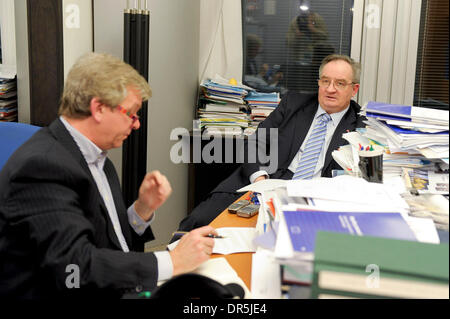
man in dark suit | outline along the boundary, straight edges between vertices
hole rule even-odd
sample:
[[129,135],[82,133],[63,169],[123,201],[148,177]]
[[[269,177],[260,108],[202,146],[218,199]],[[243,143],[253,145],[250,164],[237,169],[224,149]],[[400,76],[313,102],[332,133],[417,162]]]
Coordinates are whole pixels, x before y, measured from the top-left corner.
[[[332,158],[332,151],[347,143],[342,137],[343,133],[365,126],[363,122],[364,117],[359,116],[360,106],[351,99],[358,92],[359,84],[360,65],[347,56],[333,54],[326,57],[319,68],[318,94],[303,94],[291,92],[281,101],[279,106],[259,126],[255,134],[258,138],[258,153],[269,154],[272,159],[275,152],[276,163],[274,171],[268,172],[266,167],[273,167],[257,160],[256,163],[245,162],[230,176],[221,183],[209,194],[208,198],[197,206],[180,224],[179,229],[188,230],[208,224],[221,212],[243,194],[235,192],[242,187],[266,178],[284,179],[301,178],[306,179],[320,177],[331,177],[332,170],[341,168]],[[277,129],[278,133],[277,149],[271,151],[271,129]],[[264,139],[259,138],[260,130]]]
[[157,210],[171,194],[171,187],[165,176],[157,171],[147,173],[140,187],[138,199],[127,209],[124,204],[117,175],[112,163],[106,156],[106,150],[121,146],[133,129],[139,129],[140,123],[137,114],[143,101],[151,97],[151,90],[147,82],[129,65],[109,55],[89,53],[78,60],[69,73],[66,81],[59,111],[60,117],[47,127],[40,130],[14,153],[0,173],[0,298],[60,298],[65,297],[100,298],[119,297],[128,292],[137,293],[155,288],[158,280],[168,279],[175,275],[191,271],[210,257],[214,243],[213,239],[205,236],[217,233],[209,226],[197,229],[184,236],[175,250],[150,253],[143,253],[144,242],[154,239],[149,226]]

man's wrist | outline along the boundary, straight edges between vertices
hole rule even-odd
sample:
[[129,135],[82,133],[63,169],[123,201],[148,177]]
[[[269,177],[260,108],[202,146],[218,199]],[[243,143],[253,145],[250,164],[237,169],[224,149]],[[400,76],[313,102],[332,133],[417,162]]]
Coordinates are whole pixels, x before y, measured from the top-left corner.
[[262,177],[260,176],[265,176],[265,178],[269,178],[269,176],[266,171],[261,170],[259,171],[258,171],[252,174],[249,178],[251,184],[255,182],[257,178]]
[[136,200],[134,204],[134,207],[137,214],[146,222],[148,222],[154,214],[155,210],[152,210],[145,205],[142,204],[138,201],[140,200]]

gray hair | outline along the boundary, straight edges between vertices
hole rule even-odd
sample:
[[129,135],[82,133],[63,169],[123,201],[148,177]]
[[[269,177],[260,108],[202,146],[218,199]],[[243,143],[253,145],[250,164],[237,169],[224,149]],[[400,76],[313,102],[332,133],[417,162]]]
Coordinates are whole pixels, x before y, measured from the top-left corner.
[[64,88],[58,113],[69,117],[78,118],[83,118],[91,115],[90,104],[92,98],[97,97],[102,103],[114,109],[128,94],[127,87],[131,87],[140,92],[143,101],[148,100],[152,94],[151,89],[148,83],[132,66],[113,56],[108,54],[96,53],[91,52],[84,55],[78,59],[69,72],[67,78]]
[[356,62],[351,58],[345,55],[336,54],[332,54],[327,56],[323,59],[319,69],[319,76],[321,77],[324,66],[330,62],[337,60],[341,60],[347,62],[352,68],[353,73],[353,77],[352,82],[355,83],[359,83],[360,81],[360,77],[361,67],[360,63]]

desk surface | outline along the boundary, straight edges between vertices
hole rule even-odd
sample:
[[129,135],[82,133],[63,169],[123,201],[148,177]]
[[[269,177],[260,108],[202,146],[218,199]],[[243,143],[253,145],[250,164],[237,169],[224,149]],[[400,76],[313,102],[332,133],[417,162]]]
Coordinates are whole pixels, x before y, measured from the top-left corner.
[[[238,253],[226,255],[214,254],[213,253],[212,258],[225,257],[229,263],[237,273],[247,286],[250,291],[251,287],[251,278],[252,256],[253,253]],[[213,228],[228,227],[255,227],[257,222],[257,214],[250,218],[246,218],[240,217],[234,214],[230,214],[226,208],[222,213],[215,218],[210,224]],[[248,194],[244,194],[239,200],[244,199]]]

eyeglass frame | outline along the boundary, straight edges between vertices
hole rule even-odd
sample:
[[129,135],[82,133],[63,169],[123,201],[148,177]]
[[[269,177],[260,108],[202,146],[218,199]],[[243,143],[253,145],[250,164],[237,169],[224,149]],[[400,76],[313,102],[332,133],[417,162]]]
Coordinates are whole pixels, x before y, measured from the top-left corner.
[[131,112],[120,105],[117,105],[116,107],[119,111],[119,112],[128,116],[132,121],[132,125],[141,118],[136,114],[131,114]]
[[334,79],[330,79],[330,83],[326,86],[321,86],[320,83],[323,79],[319,78],[318,80],[317,78],[318,84],[318,86],[324,88],[328,88],[333,82],[333,84],[336,89],[337,90],[341,91],[345,89],[348,85],[354,85],[358,83],[352,82],[346,82],[344,86],[343,87],[339,86],[337,86]]

